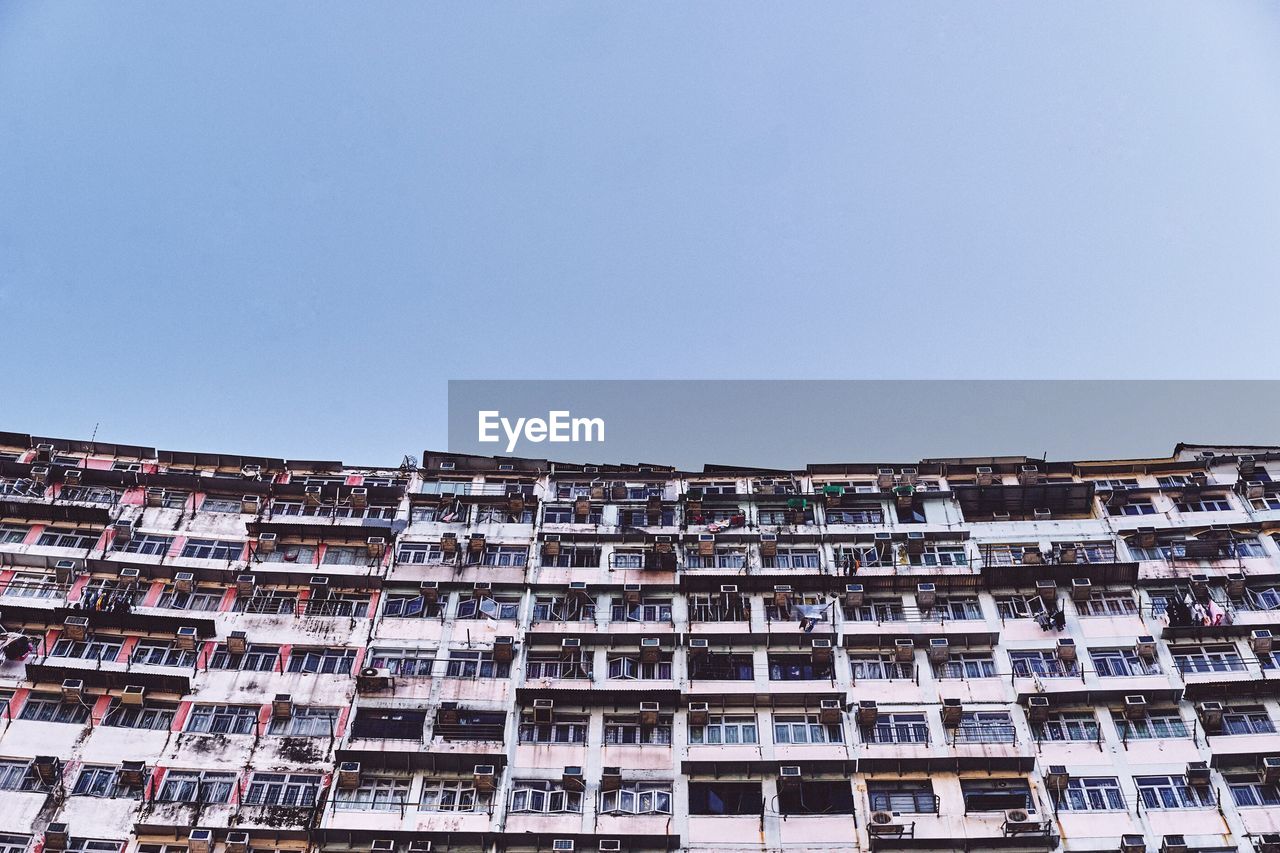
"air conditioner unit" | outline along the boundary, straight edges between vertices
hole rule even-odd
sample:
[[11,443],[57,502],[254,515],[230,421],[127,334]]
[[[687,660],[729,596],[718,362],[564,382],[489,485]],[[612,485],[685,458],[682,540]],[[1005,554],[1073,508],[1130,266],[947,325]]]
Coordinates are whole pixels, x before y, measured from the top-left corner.
[[396,843],[394,839],[375,839],[370,842],[370,853],[395,853],[396,847]]
[[50,471],[49,467],[44,465],[32,467],[29,472],[30,478],[38,485],[43,486],[47,484],[49,479]]
[[659,721],[659,702],[641,702],[639,714],[640,722],[642,726],[656,726]]
[[409,842],[408,853],[431,853],[433,846],[433,842],[429,840],[414,840]]
[[36,461],[51,462],[55,448],[52,443],[39,443],[35,445],[35,457]]
[[573,581],[569,583],[568,588],[571,592],[585,592],[587,588],[587,585],[585,581]]
[[[385,555],[387,547],[386,539],[383,537],[368,537],[366,540],[366,553],[372,559],[380,559]],[[475,540],[473,539],[473,550],[475,550],[474,546]]]
[[1044,554],[1039,549],[1029,548],[1023,551],[1022,558],[1023,565],[1043,565],[1045,561]]
[[705,726],[709,719],[709,704],[705,702],[690,702],[688,708],[688,724],[692,726]]
[[349,761],[339,763],[337,775],[337,788],[345,790],[350,790],[358,788],[360,784],[361,770],[361,766],[359,762],[353,762]]
[[1078,546],[1074,543],[1061,543],[1058,548],[1057,555],[1058,562],[1064,564],[1074,564],[1078,562],[1079,552]]
[[357,676],[356,683],[357,691],[362,693],[379,691],[390,687],[392,682],[392,674],[389,668],[366,667],[361,669]]
[[697,551],[699,556],[707,557],[714,556],[715,550],[715,538],[714,534],[699,534],[697,546]]
[[145,503],[148,508],[163,507],[165,496],[165,489],[154,487],[148,487],[145,492]]
[[918,606],[925,609],[932,608],[936,603],[936,585],[933,583],[921,583],[917,585],[916,600]]
[[914,641],[910,639],[896,639],[894,646],[895,659],[899,662],[910,662],[914,660],[914,652],[915,648]]
[[134,531],[134,524],[130,521],[125,520],[123,521],[118,521],[112,524],[113,538],[113,542],[118,548],[128,544],[132,539]]
[[1138,546],[1142,548],[1152,548],[1156,546],[1158,539],[1155,527],[1138,527],[1135,536],[1135,541]]
[[82,703],[84,694],[84,682],[80,679],[65,679],[61,685],[61,695],[64,702]]
[[760,533],[760,541],[761,555],[765,557],[775,557],[777,553],[778,538],[776,533]]
[[1255,653],[1260,655],[1270,653],[1273,647],[1273,636],[1271,631],[1267,629],[1253,629],[1250,634],[1250,646]]
[[1027,707],[1028,717],[1031,722],[1047,722],[1050,708],[1050,701],[1048,697],[1044,696],[1029,696],[1027,702]]
[[479,599],[488,595],[492,590],[492,583],[488,582],[475,582],[472,589],[474,599]]
[[1190,575],[1190,585],[1192,593],[1198,597],[1204,597],[1208,594],[1209,579],[1207,574],[1199,573]]
[[187,848],[192,853],[209,853],[212,849],[214,840],[212,831],[208,829],[193,829],[189,832]]
[[600,786],[601,792],[606,792],[618,790],[621,786],[621,769],[618,767],[603,767]]
[[1171,834],[1163,836],[1160,853],[1188,853],[1189,849],[1184,835],[1178,834]]
[[437,710],[437,725],[454,726],[459,725],[460,719],[459,703],[455,701],[442,701]]
[[1092,591],[1092,583],[1090,579],[1086,578],[1073,578],[1071,582],[1071,596],[1072,600],[1078,603],[1087,601],[1091,595]]
[[1211,783],[1211,774],[1210,769],[1207,763],[1203,761],[1188,762],[1185,772],[1185,777],[1188,783],[1195,787],[1208,787]]
[[440,542],[442,553],[448,555],[456,554],[458,550],[458,543],[456,533],[442,533]]
[[784,609],[791,607],[793,589],[790,585],[774,585],[774,603],[776,607]]
[[554,722],[554,700],[548,699],[535,699],[533,702],[533,715],[535,723],[541,723],[545,724]]
[[991,515],[993,522],[1006,522],[1011,520],[1011,514],[1007,511],[992,511]]
[[562,652],[576,653],[581,647],[582,643],[580,638],[563,638],[560,644]]
[[552,851],[565,851],[565,853],[570,853],[575,850],[575,842],[571,839],[553,839],[552,846]]
[[313,588],[321,588],[329,586],[330,580],[328,576],[311,576],[309,579],[309,586]]
[[779,787],[784,790],[793,790],[798,788],[803,777],[800,766],[796,765],[782,765],[779,769]]
[[118,774],[119,781],[125,785],[130,786],[139,786],[145,784],[146,774],[146,767],[145,762],[141,761],[131,760],[132,761],[122,761]]
[[925,536],[923,532],[915,532],[908,532],[906,539],[906,549],[908,554],[915,555],[923,554],[925,542]]
[[819,711],[820,723],[824,725],[839,725],[843,717],[843,710],[841,701],[837,699],[822,699],[819,703]]
[[723,594],[737,594],[739,590],[737,585],[720,585],[720,592]]
[[1057,590],[1057,586],[1056,582],[1052,580],[1043,579],[1036,581],[1035,586],[1037,595],[1047,604],[1051,604],[1056,600]]
[[483,764],[474,766],[473,775],[473,779],[475,786],[478,791],[483,791],[490,792],[496,789],[497,774],[494,765]]
[[623,592],[625,601],[631,604],[635,604],[640,602],[642,598],[642,588],[640,584],[630,583],[632,584],[624,584]]
[[1042,822],[1030,814],[1025,809],[1015,808],[1005,810],[1005,827],[1007,831],[1012,832],[1026,831],[1040,827]]
[[868,824],[868,832],[873,835],[882,834],[897,835],[902,833],[905,825],[899,812],[881,811],[873,811],[870,816]]
[[307,506],[316,507],[321,505],[322,501],[322,486],[318,485],[309,485],[304,487],[304,499]]
[[120,568],[118,575],[119,581],[126,585],[131,586],[139,581],[141,576],[139,569],[131,567]]
[[1198,706],[1197,713],[1202,725],[1208,733],[1215,733],[1220,731],[1223,725],[1224,705],[1219,701],[1204,701]]
[[1240,572],[1233,572],[1226,575],[1226,591],[1228,596],[1233,599],[1238,599],[1244,596],[1246,586],[1245,575]]
[[1047,787],[1052,790],[1059,791],[1065,789],[1070,780],[1070,775],[1065,765],[1052,764],[1054,765],[1048,765],[1044,774],[1044,780]]
[[1052,511],[1048,508],[1035,508],[1033,511],[1033,520],[1050,520],[1052,517]]
[[62,772],[62,760],[56,756],[40,755],[33,758],[32,767],[39,783],[49,788],[59,782]]
[[195,586],[194,574],[190,572],[176,572],[173,579],[173,584],[176,591],[185,593],[189,593],[193,591]]
[[1255,853],[1280,853],[1280,833],[1261,833],[1254,841],[1254,845]]
[[1025,465],[1020,468],[1018,476],[1019,483],[1024,486],[1035,485],[1039,483],[1041,479],[1041,474],[1037,465]]
[[943,663],[949,659],[949,641],[945,638],[934,638],[929,640],[928,655],[929,660],[934,663]]
[[1135,643],[1135,652],[1140,656],[1148,659],[1156,657],[1156,641],[1152,635],[1139,635]]
[[1074,662],[1077,658],[1077,651],[1074,639],[1064,637],[1057,640],[1056,647],[1057,657],[1064,662]]
[[640,651],[642,663],[655,663],[659,660],[661,649],[661,642],[659,638],[655,637],[648,637],[640,639]]
[[248,853],[250,838],[249,833],[245,831],[228,831],[225,836],[225,841],[226,853]]
[[439,463],[439,470],[456,470],[456,462],[450,461],[443,461]]
[[1264,756],[1262,759],[1262,777],[1264,782],[1268,784],[1274,784],[1280,781],[1280,756]]
[[237,595],[242,596],[247,596],[252,595],[256,585],[256,579],[254,575],[250,574],[241,574],[236,577],[236,587]]
[[228,652],[233,655],[237,655],[244,654],[248,648],[247,635],[245,631],[233,631],[228,634],[226,643]]
[[1248,476],[1253,474],[1256,469],[1256,460],[1254,456],[1250,455],[1242,455],[1237,458],[1237,465],[1238,473],[1243,476]]
[[291,694],[285,693],[274,694],[272,705],[272,717],[279,719],[286,719],[292,717],[294,709]]
[[582,766],[565,766],[562,773],[562,785],[566,790],[575,791],[582,791],[585,787],[585,780]]
[[832,659],[832,644],[830,640],[826,639],[813,639],[811,642],[811,660],[815,663],[829,663]]
[[493,656],[495,662],[502,663],[510,663],[514,657],[514,636],[502,635],[494,637]]
[[1143,719],[1147,716],[1148,710],[1148,705],[1145,696],[1141,695],[1126,695],[1124,698],[1124,715],[1126,719],[1133,720]]
[[1264,481],[1256,480],[1251,480],[1244,483],[1243,490],[1246,499],[1253,500],[1263,498],[1265,494],[1265,485]]
[[709,651],[709,641],[705,638],[692,638],[687,641],[687,645],[691,653],[695,656],[705,656]]
[[993,484],[994,480],[994,475],[993,468],[989,466],[977,466],[975,470],[975,481],[978,486],[989,486]]
[[349,499],[353,508],[358,509],[365,509],[368,505],[368,489],[364,487],[355,487],[350,490]]
[[941,712],[941,717],[943,726],[956,727],[961,724],[963,717],[963,705],[961,699],[952,697],[942,699]]
[[425,603],[436,604],[439,599],[439,581],[420,581],[419,588]]
[[62,851],[66,849],[69,843],[69,828],[66,822],[52,822],[47,825],[44,837],[44,849],[50,851]]
[[241,513],[255,515],[261,512],[261,498],[256,495],[242,495],[241,502]]
[[276,549],[277,541],[277,534],[269,532],[261,532],[257,538],[257,545],[256,549],[258,553],[265,554],[273,553]]
[[882,490],[887,489],[893,486],[896,479],[894,469],[890,468],[877,468],[877,486]]
[[848,584],[845,588],[844,602],[847,607],[858,607],[863,604],[865,597],[864,584]]
[[140,706],[144,703],[146,692],[145,686],[139,685],[126,685],[122,690],[119,701],[123,705]]
[[77,641],[81,641],[86,638],[88,631],[88,618],[79,616],[71,616],[65,618],[63,625],[63,633],[67,638]]
[[196,647],[198,640],[198,628],[191,626],[180,626],[175,633],[175,643],[180,650],[187,651],[193,651]]
[[616,853],[622,849],[620,840],[614,839],[601,839],[598,843],[598,850],[602,853]]
[[874,725],[878,717],[877,701],[873,700],[859,700],[856,714],[857,722],[860,727],[867,728]]
[[259,479],[261,475],[261,465],[252,464],[243,466],[241,470],[242,477],[246,479]]

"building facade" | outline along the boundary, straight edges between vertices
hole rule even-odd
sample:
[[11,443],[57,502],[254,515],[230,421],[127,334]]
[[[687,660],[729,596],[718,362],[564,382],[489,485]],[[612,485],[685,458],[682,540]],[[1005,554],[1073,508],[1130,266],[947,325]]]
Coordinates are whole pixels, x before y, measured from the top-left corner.
[[0,710],[0,852],[153,853],[508,851],[1054,850],[1089,851],[1280,851],[1280,672],[1271,647],[1280,598],[1280,448],[1179,446],[1170,458],[1056,463],[1016,457],[814,466],[796,472],[719,467],[689,473],[655,465],[593,466],[433,453],[391,468],[171,451],[0,433]]

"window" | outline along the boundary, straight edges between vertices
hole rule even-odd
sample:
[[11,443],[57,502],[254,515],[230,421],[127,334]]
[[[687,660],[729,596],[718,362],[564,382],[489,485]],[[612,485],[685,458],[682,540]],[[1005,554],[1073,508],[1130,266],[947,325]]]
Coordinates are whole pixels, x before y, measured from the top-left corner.
[[167,554],[174,538],[155,534],[141,534],[133,536],[124,550],[129,553],[152,556],[163,556]]
[[1119,616],[1136,615],[1138,611],[1137,603],[1131,593],[1100,591],[1094,591],[1086,601],[1078,605],[1078,611],[1081,616]]
[[286,563],[306,565],[315,565],[318,546],[307,544],[290,543],[277,545],[274,551],[267,553],[254,552],[263,562],[278,563]]
[[192,494],[188,492],[177,490],[171,490],[165,489],[161,498],[161,507],[169,509],[184,509]]
[[775,715],[773,719],[774,744],[810,744],[843,743],[843,732],[840,724],[822,724],[817,715]]
[[765,568],[784,569],[815,569],[820,567],[819,551],[815,550],[778,548],[776,555],[762,557],[762,563]]
[[1228,511],[1232,508],[1229,498],[1224,494],[1217,495],[1203,495],[1192,498],[1180,500],[1176,504],[1179,511],[1187,513],[1196,512],[1205,512]]
[[846,620],[864,622],[905,621],[905,613],[903,603],[900,598],[883,598],[881,599],[871,599],[856,607],[843,607],[843,615]]
[[527,780],[513,782],[510,812],[515,813],[580,813],[582,809],[582,793],[577,791],[567,791],[549,782]]
[[411,779],[393,776],[375,776],[362,774],[359,787],[351,790],[340,789],[336,792],[334,808],[338,810],[383,811],[404,811],[408,801],[411,784]]
[[1233,775],[1227,777],[1226,781],[1236,806],[1241,807],[1267,806],[1272,807],[1280,806],[1280,787],[1273,783],[1267,783],[1256,776],[1248,775]]
[[316,804],[321,779],[319,775],[291,773],[254,773],[251,777],[249,785],[244,795],[244,804],[251,805],[300,807],[310,807]]
[[185,558],[233,561],[241,559],[244,549],[244,542],[198,539],[191,539],[186,542],[181,553],[181,557]]
[[375,648],[370,651],[368,666],[388,669],[392,675],[400,677],[428,677],[432,675],[437,650],[430,648]]
[[595,504],[591,504],[587,515],[583,516],[576,515],[574,505],[570,504],[563,505],[546,505],[544,512],[544,524],[601,524],[603,507]]
[[490,792],[477,792],[473,781],[424,779],[418,806],[419,811],[436,812],[473,812],[488,809],[492,796]]
[[1162,674],[1158,659],[1141,657],[1134,649],[1094,649],[1089,652],[1095,671],[1099,677],[1130,677]]
[[826,520],[828,524],[866,524],[879,525],[884,523],[883,509],[877,505],[860,508],[856,507],[849,508],[829,509],[826,513]]
[[232,772],[199,771],[191,770],[170,770],[165,773],[163,782],[155,799],[163,802],[178,802],[216,804],[222,804],[228,801],[235,784],[236,774]]
[[689,569],[708,568],[722,568],[737,569],[746,568],[747,558],[745,550],[725,548],[716,548],[713,556],[706,556],[695,553],[689,553],[686,558],[686,564]]
[[1112,712],[1112,719],[1122,740],[1137,739],[1157,739],[1186,738],[1190,736],[1190,731],[1187,725],[1175,711],[1157,712],[1151,710],[1146,718],[1134,720],[1126,719],[1121,711]]
[[106,635],[89,634],[85,640],[58,639],[50,652],[50,656],[114,662],[123,648],[123,638]]
[[689,617],[691,621],[720,622],[748,621],[751,601],[744,595],[739,593],[721,593],[719,594],[691,594],[688,599]]
[[541,652],[529,651],[526,656],[526,678],[531,680],[544,679],[590,679],[592,675],[592,662],[589,652],[565,656],[558,652]]
[[235,609],[240,612],[275,615],[288,615],[298,612],[298,595],[297,591],[277,589],[266,587],[255,587],[253,593],[245,598],[236,598]]
[[995,596],[998,617],[1005,619],[1014,619],[1033,618],[1046,612],[1044,600],[1037,594],[1031,595],[1014,595]]
[[[30,843],[30,836],[5,833],[0,833],[0,853],[25,853]],[[111,851],[118,851],[122,843],[110,842],[114,845]]]
[[501,506],[479,506],[477,512],[477,523],[483,524],[488,523],[508,523],[533,524],[533,511],[527,508],[518,514],[508,512],[506,508]]
[[592,568],[601,566],[601,549],[582,546],[568,545],[561,543],[560,552],[554,556],[543,555],[542,565],[550,567],[569,568]]
[[902,780],[900,781],[868,781],[867,785],[870,807],[872,811],[934,814],[938,812],[938,798],[934,795],[931,780]]
[[1215,804],[1212,787],[1198,788],[1188,785],[1184,776],[1177,775],[1167,776],[1139,776],[1134,778],[1138,794],[1145,808],[1153,809],[1167,809],[1208,807]]
[[932,608],[921,608],[922,613],[927,614],[929,618],[948,620],[978,620],[984,618],[979,601],[976,597],[967,597],[953,596],[951,597],[939,597]]
[[436,543],[409,542],[401,544],[398,549],[396,559],[398,563],[407,564],[436,564],[445,562],[442,547]]
[[96,486],[64,486],[59,492],[58,496],[60,500],[102,504],[107,505],[113,505],[119,501],[121,494],[121,490]]
[[1151,500],[1147,498],[1133,498],[1120,506],[1109,504],[1104,504],[1108,515],[1138,516],[1155,514],[1156,510]]
[[288,673],[350,674],[354,665],[356,653],[354,649],[344,648],[302,649],[293,647],[289,658]]
[[519,742],[537,744],[559,744],[586,743],[588,718],[569,715],[557,714],[553,723],[535,723],[531,714],[524,714],[519,727]]
[[0,759],[0,790],[13,791],[33,791],[39,788],[39,783],[29,760],[7,759]]
[[114,766],[103,766],[87,765],[82,768],[70,794],[84,796],[133,798],[140,799],[142,795],[142,785],[121,785],[118,779],[118,768]]
[[659,660],[650,662],[643,661],[640,654],[610,654],[607,660],[607,675],[608,679],[642,680],[672,679],[672,653],[665,652],[660,655]]
[[304,610],[306,615],[317,616],[357,618],[362,619],[367,617],[369,613],[370,595],[329,591],[321,595],[313,595],[307,599]]
[[793,594],[791,604],[779,607],[774,596],[766,597],[765,612],[766,619],[773,621],[808,620],[817,623],[830,621],[830,604],[822,594],[813,593]]
[[320,737],[331,736],[335,734],[338,713],[336,708],[316,707],[295,707],[292,715],[287,718],[273,718],[269,724],[268,733],[274,735],[302,737]]
[[446,677],[479,678],[507,678],[510,674],[510,662],[495,663],[492,651],[449,650],[445,673]]
[[198,508],[203,512],[234,514],[240,514],[242,510],[242,502],[240,498],[236,498],[213,495],[206,495]]
[[384,617],[393,618],[413,618],[420,617],[437,618],[442,615],[443,607],[439,600],[429,603],[423,595],[411,592],[401,592],[387,591],[383,611]]
[[31,693],[18,718],[26,720],[67,723],[83,723],[89,720],[89,708],[79,703],[63,703],[59,695],[53,694]]
[[848,780],[803,780],[796,786],[780,790],[778,796],[778,809],[782,815],[816,815],[853,814],[854,804],[851,785]]
[[68,837],[67,853],[120,853],[126,842],[120,841],[79,837]]
[[1069,780],[1065,789],[1058,797],[1058,808],[1073,811],[1122,811],[1127,809],[1118,779],[1114,777],[1076,777]]
[[389,740],[399,740],[422,741],[426,720],[425,710],[406,708],[358,708],[351,729],[351,738],[367,738]]
[[962,713],[961,723],[953,732],[953,740],[955,744],[976,743],[1014,743],[1016,739],[1016,732],[1010,713],[1006,711],[967,711]]
[[706,726],[690,726],[688,730],[689,743],[693,745],[721,745],[754,744],[758,743],[757,724],[756,717],[749,715],[725,716],[709,717]]
[[37,572],[16,572],[2,591],[4,595],[22,598],[56,598],[64,594],[65,586],[57,583],[55,575]]
[[672,603],[670,599],[656,598],[644,598],[640,602],[628,603],[620,601],[611,606],[611,621],[662,622],[672,622]]
[[1079,674],[1077,662],[1066,662],[1059,660],[1055,651],[1049,650],[1039,650],[1037,651],[1010,651],[1010,657],[1014,676],[1020,677],[1039,677],[1043,678],[1060,677],[1071,677]]
[[1189,674],[1244,671],[1246,666],[1239,652],[1233,644],[1216,644],[1214,645],[1173,647],[1171,651],[1176,665],[1181,674]]
[[255,671],[265,672],[279,669],[279,646],[256,644],[248,645],[245,653],[240,655],[232,655],[225,644],[219,644],[210,659],[209,669],[226,670]]
[[165,588],[157,602],[157,606],[162,608],[200,612],[213,612],[219,609],[225,591],[221,587],[205,586],[196,587],[192,592],[183,592],[168,584]]
[[1237,539],[1230,543],[1235,557],[1245,558],[1257,558],[1267,556],[1266,551],[1259,539],[1255,538],[1247,538]]
[[768,656],[769,680],[783,681],[832,679],[834,675],[832,660],[828,659],[824,662],[815,662],[810,654],[774,654]]
[[176,706],[160,703],[147,703],[141,706],[120,704],[118,700],[114,700],[102,723],[107,726],[145,730],[171,730],[176,712]]
[[565,595],[538,595],[535,599],[533,613],[533,621],[594,621],[596,608],[595,602],[584,591]]
[[1229,735],[1270,734],[1275,732],[1275,726],[1264,708],[1260,706],[1236,706],[1225,709],[1223,720],[1223,733]]
[[673,507],[665,506],[655,515],[655,522],[652,526],[649,522],[650,515],[645,507],[637,508],[621,508],[620,513],[621,525],[635,527],[658,526],[673,526],[675,522],[675,512]]
[[604,744],[609,745],[670,745],[672,741],[672,715],[660,715],[657,725],[642,725],[637,715],[611,715],[604,718]]
[[19,544],[23,542],[31,527],[14,524],[0,524],[0,544]]
[[28,478],[2,478],[0,482],[0,495],[42,499],[46,491],[46,487],[36,483]]
[[468,551],[466,562],[472,565],[479,565],[499,567],[521,567],[526,565],[527,561],[528,549],[523,546],[502,545],[486,547],[483,552],[479,553]]
[[37,545],[51,547],[56,547],[76,549],[88,549],[94,547],[100,536],[100,531],[86,530],[77,530],[54,528],[46,528],[38,538]]
[[370,559],[367,548],[348,546],[338,546],[327,545],[321,563],[328,565],[362,565],[368,563]]
[[703,656],[689,656],[690,680],[753,680],[754,676],[753,656],[749,653],[710,653]]
[[224,705],[193,705],[185,728],[186,732],[221,734],[253,734],[256,729],[259,710],[258,706]]
[[763,815],[763,797],[760,783],[716,782],[690,782],[688,788],[690,815]]
[[604,792],[600,796],[600,812],[604,814],[671,814],[672,787],[670,783],[662,782],[649,782],[647,783],[630,783],[617,790]]
[[981,546],[981,552],[984,560],[990,565],[1002,566],[1017,565],[1023,565],[1026,554],[1034,554],[1037,559],[1041,556],[1041,549],[1037,543],[992,543]]
[[914,667],[912,663],[897,662],[891,655],[882,654],[878,655],[851,655],[850,658],[853,680],[911,680],[914,676]]
[[929,743],[928,727],[924,713],[881,713],[873,726],[862,730],[864,741],[868,743]]
[[142,638],[136,645],[131,657],[132,663],[158,666],[181,667],[192,667],[196,664],[197,655],[194,650],[188,651],[178,648],[174,641],[153,640]]
[[963,544],[958,544],[927,542],[921,554],[909,554],[909,563],[913,566],[940,567],[959,567],[967,565],[966,553]]
[[961,788],[964,799],[966,812],[1002,811],[1011,808],[1020,808],[1032,813],[1036,811],[1028,781],[1021,778],[989,778],[960,779]]
[[996,669],[993,654],[989,652],[963,652],[952,653],[947,661],[935,665],[935,676],[940,679],[965,679],[992,678],[996,676]]
[[518,618],[520,603],[520,595],[503,595],[495,597],[465,598],[459,600],[456,613],[456,619],[483,619],[514,620]]
[[1099,726],[1093,711],[1060,711],[1050,713],[1048,720],[1036,725],[1036,734],[1039,739],[1051,741],[1073,741],[1096,742],[1099,738]]

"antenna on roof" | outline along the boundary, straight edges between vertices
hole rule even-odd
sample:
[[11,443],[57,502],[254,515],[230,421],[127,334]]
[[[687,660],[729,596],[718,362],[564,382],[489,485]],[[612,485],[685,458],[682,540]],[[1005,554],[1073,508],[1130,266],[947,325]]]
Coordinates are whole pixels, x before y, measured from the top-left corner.
[[418,470],[419,464],[417,458],[412,455],[405,455],[400,466],[402,471],[415,472]]

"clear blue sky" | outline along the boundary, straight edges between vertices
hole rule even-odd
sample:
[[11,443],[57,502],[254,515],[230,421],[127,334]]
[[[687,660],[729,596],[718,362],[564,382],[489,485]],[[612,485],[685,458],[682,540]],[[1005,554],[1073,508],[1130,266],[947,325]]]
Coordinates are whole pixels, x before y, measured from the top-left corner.
[[157,445],[373,462],[443,444],[447,378],[885,377],[1280,377],[1275,347],[1280,290],[1280,7],[1273,3],[371,3],[36,3],[0,1],[0,300],[6,373],[0,428],[72,436]]

